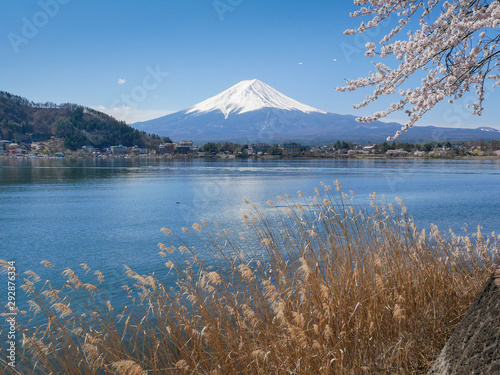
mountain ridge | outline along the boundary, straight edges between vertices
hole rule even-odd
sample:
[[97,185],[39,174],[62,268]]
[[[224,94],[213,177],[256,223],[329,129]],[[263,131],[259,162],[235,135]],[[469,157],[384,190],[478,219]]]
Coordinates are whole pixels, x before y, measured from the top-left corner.
[[[354,115],[342,115],[326,112],[299,102],[281,93],[258,79],[242,81],[222,92],[188,108],[156,119],[130,124],[135,128],[151,133],[166,135],[177,140],[185,139],[197,142],[218,141],[225,141],[249,143],[276,143],[290,141],[299,141],[318,144],[340,140],[368,143],[376,143],[385,141],[387,137],[401,129],[401,124],[395,122],[389,123],[378,121],[365,124],[357,122]],[[494,128],[482,127],[476,129],[464,128],[449,128],[430,126],[417,126],[400,136],[400,142],[411,142],[485,140],[500,139],[500,131]]]
[[123,122],[117,120],[111,116],[93,109],[79,105],[67,103],[58,105],[52,102],[40,103],[35,103],[23,97],[0,90],[0,139],[20,141],[38,139],[47,139],[53,136],[64,140],[64,147],[71,150],[75,150],[85,145],[99,148],[122,144],[126,146],[154,147],[160,140],[154,140]]
[[218,110],[223,113],[226,119],[228,118],[231,113],[240,114],[257,110],[264,108],[272,108],[288,110],[296,110],[307,113],[315,112],[326,113],[326,112],[299,102],[281,93],[258,79],[242,81],[222,92],[208,99],[186,109],[186,115],[194,112],[199,113],[206,113]]

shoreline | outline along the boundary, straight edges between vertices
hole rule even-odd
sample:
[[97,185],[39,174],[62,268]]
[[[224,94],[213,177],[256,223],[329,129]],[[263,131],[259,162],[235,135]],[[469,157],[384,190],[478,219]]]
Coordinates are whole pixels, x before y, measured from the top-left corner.
[[0,160],[25,159],[33,159],[37,160],[44,159],[79,160],[85,159],[88,160],[108,160],[131,159],[135,160],[139,159],[154,160],[181,160],[194,159],[217,160],[246,160],[250,159],[255,160],[320,160],[329,159],[336,160],[341,159],[364,160],[377,160],[384,159],[391,160],[395,159],[400,160],[500,160],[500,156],[486,155],[488,156],[455,156],[451,157],[445,156],[397,156],[375,155],[344,155],[312,156],[295,156],[273,155],[238,157],[231,155],[161,155],[129,155],[125,156],[121,155],[116,156],[112,155],[92,156],[73,155],[69,154],[63,157],[59,156],[53,156],[45,155],[41,156],[29,155],[0,155]]

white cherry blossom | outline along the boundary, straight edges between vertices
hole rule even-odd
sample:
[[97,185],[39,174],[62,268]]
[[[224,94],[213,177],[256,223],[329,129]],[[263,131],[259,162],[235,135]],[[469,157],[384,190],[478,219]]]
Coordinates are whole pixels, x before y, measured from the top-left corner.
[[[369,17],[368,22],[361,22],[359,28],[346,30],[345,35],[358,34],[379,26],[382,21],[395,17],[398,21],[396,26],[380,39],[378,52],[375,43],[367,41],[365,55],[370,57],[387,58],[393,61],[388,65],[378,62],[374,63],[375,72],[370,72],[368,76],[346,81],[346,86],[336,88],[340,91],[350,91],[369,86],[373,87],[373,92],[362,102],[352,106],[356,109],[363,107],[375,101],[383,95],[400,94],[400,100],[393,103],[384,111],[378,111],[371,116],[366,116],[356,119],[360,122],[370,122],[389,115],[396,111],[404,111],[409,118],[400,131],[387,140],[394,140],[410,128],[428,111],[441,101],[445,100],[451,103],[469,91],[475,91],[476,101],[470,107],[473,114],[482,115],[485,85],[492,83],[493,87],[500,85],[500,0],[354,0],[354,4],[360,6],[359,10],[351,13],[351,17]],[[404,85],[411,76],[421,74],[423,78],[419,87],[405,89]],[[414,30],[408,30],[406,39],[395,40],[395,36],[411,25],[417,26],[421,28]],[[392,69],[389,65],[397,66]]]

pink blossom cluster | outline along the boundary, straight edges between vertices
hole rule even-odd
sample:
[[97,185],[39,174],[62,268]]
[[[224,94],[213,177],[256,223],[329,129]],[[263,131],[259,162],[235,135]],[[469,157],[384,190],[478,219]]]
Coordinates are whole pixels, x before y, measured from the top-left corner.
[[[343,33],[347,35],[362,33],[392,16],[398,19],[397,25],[379,41],[379,48],[372,42],[366,43],[365,56],[383,58],[392,57],[396,62],[396,68],[392,68],[380,62],[374,63],[375,72],[370,72],[368,76],[352,80],[346,80],[346,86],[336,88],[340,91],[353,91],[359,88],[370,86],[374,87],[373,93],[367,96],[365,100],[353,107],[357,109],[368,105],[383,95],[400,94],[400,100],[394,102],[384,111],[379,111],[370,116],[358,118],[358,122],[371,122],[397,111],[405,111],[409,119],[395,135],[387,140],[394,140],[410,128],[428,111],[438,103],[446,99],[451,102],[463,96],[465,92],[475,90],[476,101],[470,106],[473,114],[480,115],[483,109],[484,89],[486,81],[493,81],[493,87],[500,84],[500,29],[500,0],[450,0],[446,1],[434,0],[353,0],[361,9],[351,13],[351,17],[365,16],[371,19],[366,23],[362,22],[357,30],[351,28]],[[419,87],[411,88],[402,88],[411,75],[422,74],[423,78]],[[415,31],[408,31],[406,40],[395,40],[395,36],[407,26],[416,25],[418,21],[419,29]]]

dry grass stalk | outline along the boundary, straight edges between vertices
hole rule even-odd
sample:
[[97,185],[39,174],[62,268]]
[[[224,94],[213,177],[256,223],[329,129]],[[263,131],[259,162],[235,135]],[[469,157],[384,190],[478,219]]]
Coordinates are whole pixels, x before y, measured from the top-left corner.
[[[19,356],[26,374],[178,374],[308,374],[425,373],[498,261],[499,238],[494,235],[487,237],[480,230],[472,236],[443,235],[436,227],[420,231],[407,215],[402,200],[396,208],[371,194],[372,206],[356,207],[354,196],[343,193],[337,180],[334,189],[324,184],[324,194],[319,191],[309,200],[299,191],[299,203],[288,195],[277,197],[285,209],[273,206],[267,215],[249,202],[253,209],[244,219],[262,248],[259,259],[246,252],[227,230],[212,228],[205,222],[193,225],[193,231],[182,228],[206,246],[205,256],[201,256],[178,236],[166,228],[161,230],[178,242],[177,247],[160,244],[161,254],[173,253],[173,258],[165,263],[169,273],[177,273],[176,287],[172,288],[153,275],[139,275],[127,267],[125,272],[134,285],[124,287],[129,304],[121,311],[113,308],[106,297],[103,273],[94,272],[99,286],[90,283],[82,284],[75,272],[66,269],[63,273],[67,282],[62,289],[54,289],[48,281],[41,287],[26,278],[24,291],[30,295],[31,313],[45,316],[47,324],[35,327],[28,318],[21,321],[19,328],[25,338]],[[5,355],[2,346],[0,364],[3,368]],[[35,273],[27,273],[30,279],[38,281]],[[90,268],[82,263],[83,270],[88,273]]]

